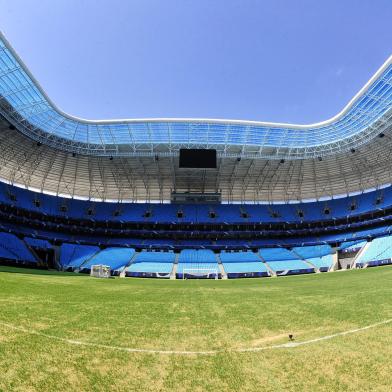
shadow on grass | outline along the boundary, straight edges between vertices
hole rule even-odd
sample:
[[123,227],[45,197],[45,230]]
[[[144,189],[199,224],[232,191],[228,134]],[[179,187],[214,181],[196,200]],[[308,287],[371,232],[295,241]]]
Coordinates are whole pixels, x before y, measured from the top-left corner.
[[25,274],[38,275],[48,275],[63,276],[79,278],[85,276],[89,276],[85,274],[81,274],[70,272],[65,272],[54,270],[36,269],[32,268],[28,268],[21,266],[12,266],[0,265],[0,273],[2,272],[13,273]]

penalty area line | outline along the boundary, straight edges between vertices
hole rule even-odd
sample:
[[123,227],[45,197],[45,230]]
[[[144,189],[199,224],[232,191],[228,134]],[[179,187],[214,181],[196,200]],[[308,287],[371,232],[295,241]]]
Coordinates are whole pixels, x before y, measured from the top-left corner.
[[214,355],[222,353],[238,353],[257,352],[274,349],[289,349],[332,339],[338,337],[357,333],[384,325],[392,323],[392,319],[389,319],[362,327],[361,327],[307,340],[298,342],[290,342],[279,344],[266,346],[246,348],[235,348],[223,350],[198,351],[153,349],[131,348],[119,346],[108,345],[65,338],[40,332],[35,330],[24,328],[0,321],[0,325],[9,329],[49,339],[63,342],[71,345],[75,345],[89,347],[132,353],[157,354],[164,355]]

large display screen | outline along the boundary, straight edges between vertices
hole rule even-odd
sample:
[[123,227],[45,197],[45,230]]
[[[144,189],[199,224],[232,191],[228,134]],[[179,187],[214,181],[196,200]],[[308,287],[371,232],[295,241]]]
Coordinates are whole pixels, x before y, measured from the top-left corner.
[[215,149],[180,149],[180,153],[179,166],[181,168],[215,168],[217,167],[217,155]]

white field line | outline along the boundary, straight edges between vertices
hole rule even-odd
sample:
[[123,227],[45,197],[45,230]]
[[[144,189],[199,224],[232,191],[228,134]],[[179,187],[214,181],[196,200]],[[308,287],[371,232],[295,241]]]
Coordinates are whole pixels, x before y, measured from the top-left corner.
[[388,319],[383,321],[362,327],[335,333],[333,334],[298,342],[290,342],[268,346],[245,348],[237,348],[222,350],[198,351],[165,350],[161,349],[150,349],[132,348],[117,346],[107,345],[64,338],[21,327],[6,323],[0,321],[0,325],[9,329],[54,340],[55,340],[74,345],[84,346],[133,353],[159,354],[164,355],[215,355],[221,353],[237,353],[256,352],[274,349],[289,349],[322,341],[332,339],[336,337],[343,336],[360,332],[384,325],[392,323],[392,319]]

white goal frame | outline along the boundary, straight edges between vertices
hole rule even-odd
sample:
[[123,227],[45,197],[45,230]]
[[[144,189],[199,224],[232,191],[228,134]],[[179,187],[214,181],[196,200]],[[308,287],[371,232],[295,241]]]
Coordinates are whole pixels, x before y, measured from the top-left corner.
[[182,279],[186,281],[186,273],[195,277],[199,277],[207,275],[208,278],[211,274],[215,274],[215,280],[219,280],[219,273],[218,268],[183,268],[182,273]]
[[90,275],[91,277],[104,278],[110,278],[111,274],[111,271],[110,266],[99,264],[95,265],[92,265],[90,271]]

